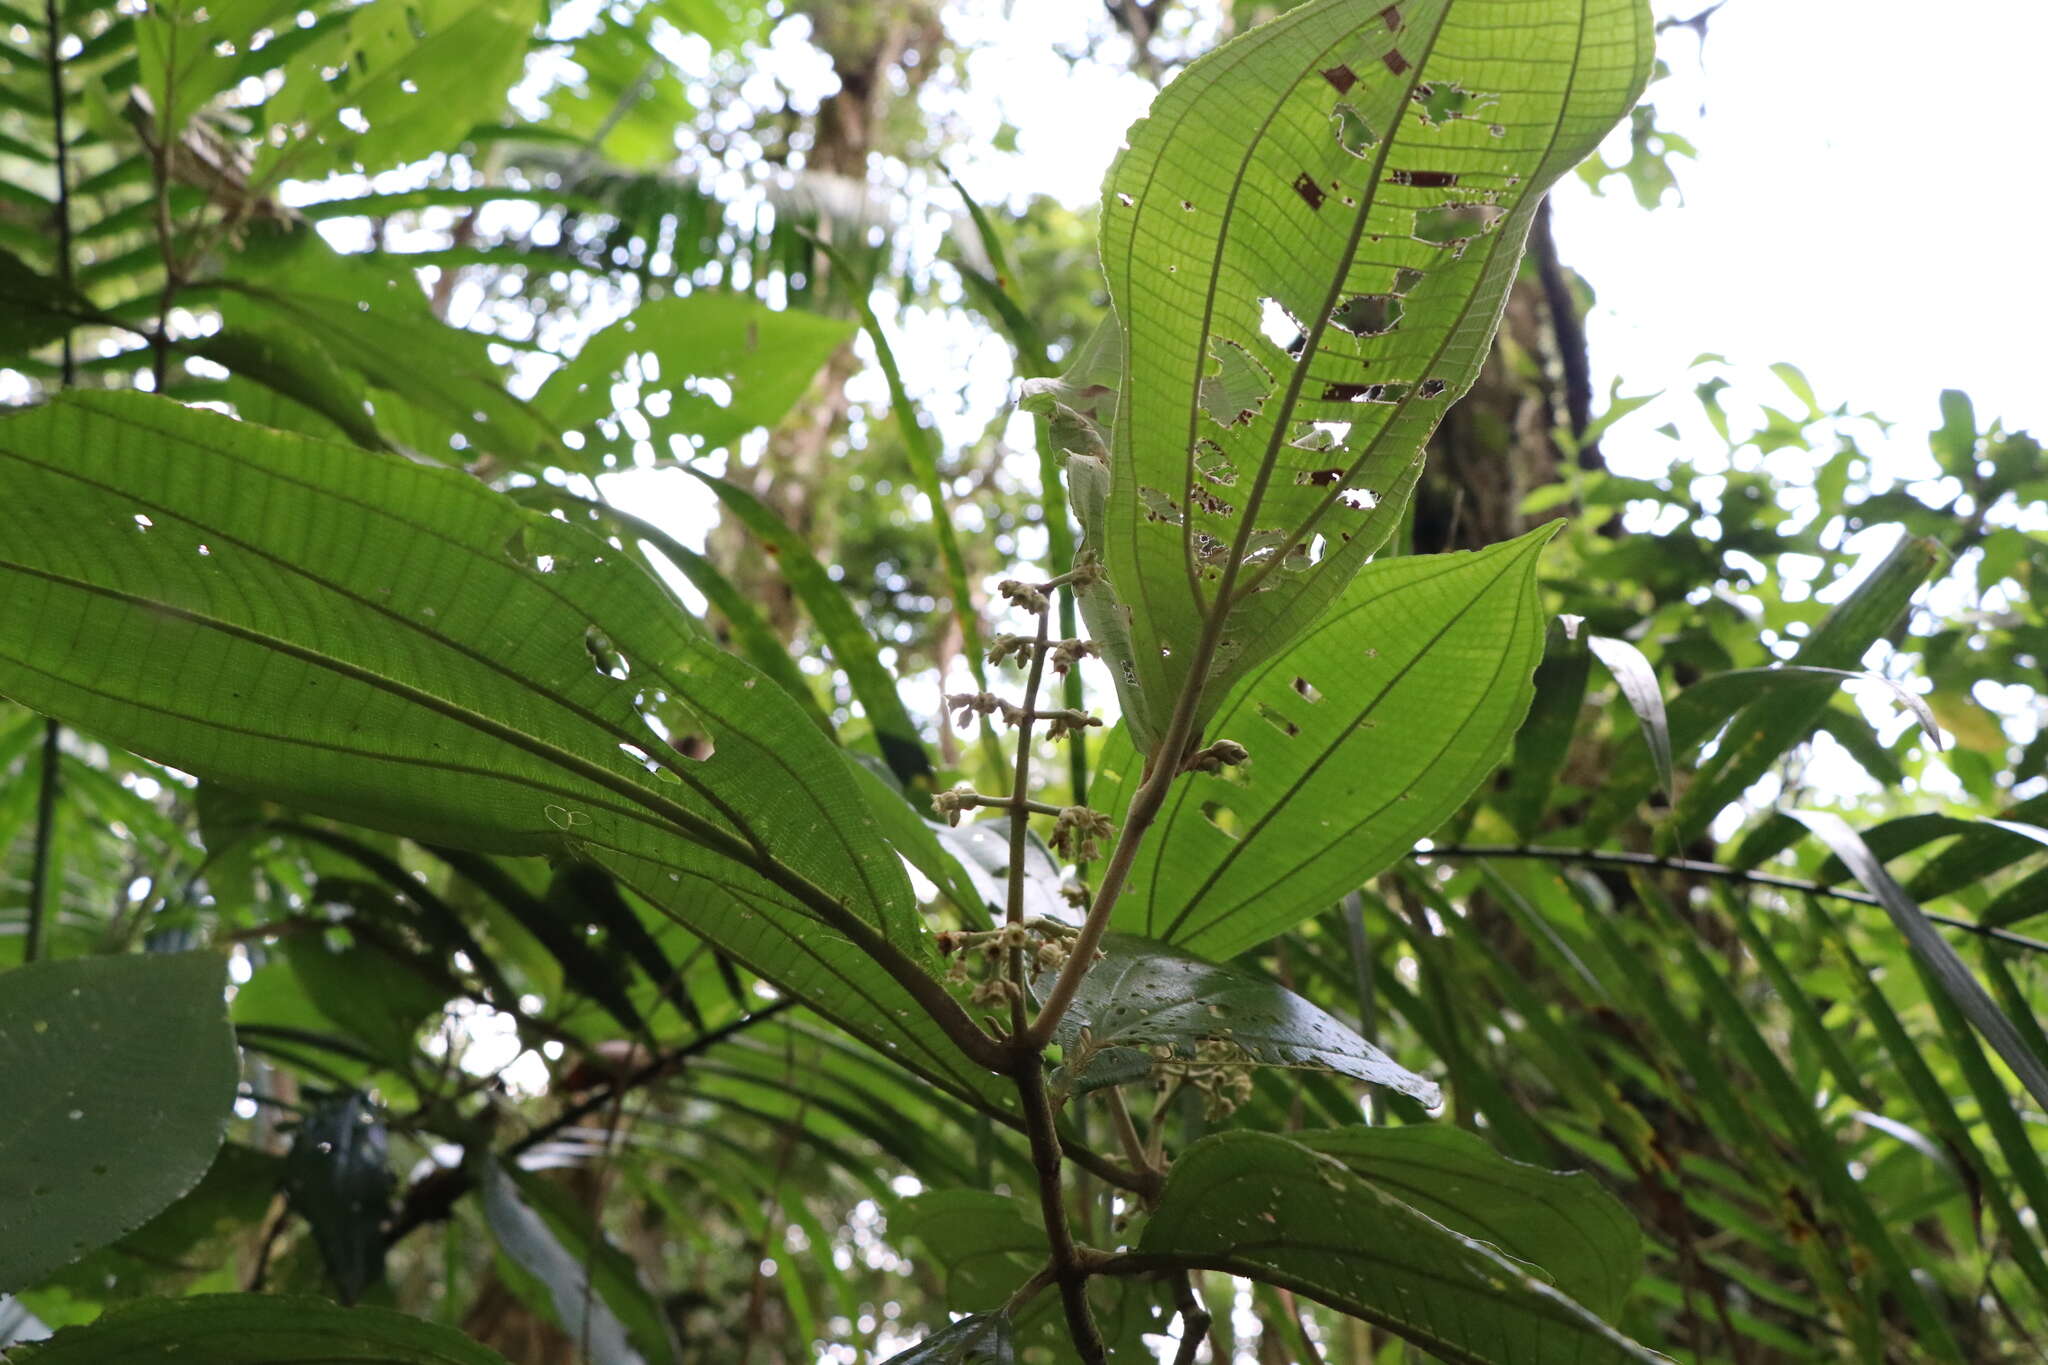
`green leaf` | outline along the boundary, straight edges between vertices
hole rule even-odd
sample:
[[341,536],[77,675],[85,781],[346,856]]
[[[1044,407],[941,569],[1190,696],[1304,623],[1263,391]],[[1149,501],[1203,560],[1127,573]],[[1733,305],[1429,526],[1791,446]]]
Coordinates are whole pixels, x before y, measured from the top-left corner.
[[1804,811],[1789,813],[1819,836],[1866,889],[1876,896],[1920,964],[2004,1060],[2039,1104],[2048,1108],[2048,1064],[2036,1055],[1922,910],[1890,876],[1852,828],[1838,816],[1828,812]]
[[1142,1263],[1225,1271],[1285,1288],[1380,1327],[1446,1361],[1479,1365],[1587,1365],[1610,1361],[1664,1361],[1662,1357],[1630,1341],[1516,1260],[1420,1211],[1337,1158],[1278,1135],[1242,1131],[1217,1134],[1197,1142],[1176,1159],[1159,1207],[1145,1226],[1138,1248]]
[[1584,636],[1573,624],[1554,619],[1547,630],[1543,657],[1534,674],[1531,707],[1515,739],[1513,758],[1506,771],[1506,788],[1497,800],[1523,842],[1533,839],[1565,769],[1587,691],[1591,659]]
[[1505,7],[1485,0],[1414,0],[1381,7],[1324,0],[1297,7],[1188,66],[1133,129],[1105,184],[1101,242],[1112,302],[1125,331],[1103,558],[1108,580],[1083,594],[1090,626],[1109,648],[1127,614],[1131,647],[1113,650],[1124,714],[1140,750],[1149,753],[1189,678],[1204,689],[1196,730],[1237,679],[1281,651],[1322,613],[1399,521],[1429,431],[1477,376],[1542,193],[1600,141],[1642,90],[1651,58],[1651,16],[1641,0],[1547,0]]
[[[661,587],[604,540],[516,504],[461,473],[273,432],[143,395],[85,395],[0,419],[0,500],[40,531],[0,556],[0,693],[208,779],[353,822],[479,851],[589,858],[733,958],[960,1096],[995,1097],[1006,1089],[952,1047],[909,992],[935,962],[910,886],[834,747],[783,692],[677,619]],[[948,1003],[934,980],[919,998],[939,1009]]]
[[371,5],[353,9],[346,25],[328,34],[292,62],[284,88],[264,106],[265,120],[291,128],[290,137],[264,141],[249,178],[261,186],[288,176],[305,179],[357,166],[372,172],[444,151],[472,126],[495,116],[522,66],[536,14],[516,0],[415,0],[405,5]]
[[709,487],[755,541],[779,566],[783,576],[804,606],[865,711],[879,752],[900,783],[912,788],[931,785],[933,770],[917,727],[900,699],[894,678],[881,662],[874,638],[862,624],[847,593],[789,527],[765,503],[738,485],[694,468],[690,472]]
[[564,1246],[548,1223],[522,1200],[513,1180],[491,1159],[485,1159],[481,1184],[484,1216],[502,1253],[536,1287],[540,1308],[573,1340],[581,1342],[596,1365],[641,1365],[645,1358],[629,1343],[624,1325],[596,1290],[584,1262]]
[[305,1219],[343,1302],[354,1303],[367,1288],[381,1280],[384,1273],[384,1223],[388,1213],[392,1177],[389,1167],[388,1134],[365,1095],[350,1093],[319,1103],[301,1122],[284,1165],[285,1187],[293,1210]]
[[967,1317],[936,1333],[904,1352],[890,1358],[884,1365],[1014,1365],[1016,1358],[1010,1319],[1005,1315],[997,1313]]
[[984,1190],[932,1190],[901,1200],[888,1215],[888,1236],[898,1246],[916,1242],[944,1273],[946,1307],[955,1311],[984,1312],[995,1310],[1045,1262],[1046,1233],[1020,1199]]
[[234,1096],[238,1068],[224,1004],[225,961],[216,954],[201,952],[46,961],[19,967],[0,976],[0,1092],[10,1097],[0,1112],[0,1292],[18,1290],[143,1224],[200,1182],[221,1143]]
[[1672,745],[1663,694],[1654,670],[1640,650],[1626,641],[1601,637],[1588,637],[1588,648],[1608,669],[1627,703],[1636,716],[1663,790],[1668,793],[1674,790]]
[[1169,1051],[1173,1060],[1155,1059],[1151,1071],[1191,1062],[1322,1069],[1392,1089],[1433,1107],[1442,1100],[1437,1085],[1405,1069],[1332,1016],[1299,995],[1245,968],[1205,962],[1158,942],[1111,933],[1102,940],[1103,957],[1090,970],[1055,1032],[1069,1071],[1080,1077],[1099,1052],[1118,1050]]
[[[1250,673],[1218,715],[1212,729],[1246,745],[1250,762],[1216,777],[1186,777],[1172,792],[1132,871],[1132,887],[1114,911],[1116,927],[1224,960],[1297,924],[1398,859],[1451,814],[1502,758],[1530,702],[1532,673],[1543,649],[1543,620],[1534,594],[1538,552],[1553,531],[1549,526],[1477,553],[1403,557],[1374,564],[1356,578],[1341,603],[1286,653]],[[1130,747],[1111,737],[1093,801],[1113,813],[1138,783],[1141,767]]]
[[648,302],[590,338],[575,358],[548,379],[534,399],[535,407],[563,429],[583,431],[587,443],[564,466],[591,474],[617,464],[631,465],[633,441],[617,423],[620,412],[638,413],[657,460],[692,459],[702,451],[728,445],[751,430],[779,422],[801,398],[817,372],[854,334],[853,324],[794,309],[772,309],[746,295],[706,292]]
[[282,1159],[230,1141],[222,1146],[202,1180],[190,1191],[127,1236],[42,1280],[39,1289],[60,1289],[76,1302],[106,1304],[157,1294],[188,1292],[190,1287],[234,1287],[235,1240],[263,1219],[280,1181]]
[[669,1322],[640,1277],[634,1261],[592,1223],[590,1209],[566,1185],[523,1172],[509,1174],[495,1162],[489,1162],[482,1184],[486,1219],[500,1246],[524,1272],[536,1278],[546,1301],[538,1306],[574,1339],[587,1340],[592,1361],[599,1365],[615,1362],[673,1361],[678,1353]]
[[114,1310],[90,1325],[65,1329],[47,1341],[8,1348],[4,1359],[11,1365],[185,1365],[198,1360],[210,1365],[478,1365],[507,1365],[503,1358],[450,1328],[382,1309],[339,1307],[323,1299],[253,1294],[226,1294],[150,1301]]
[[1447,1227],[1543,1271],[1562,1292],[1603,1319],[1614,1320],[1642,1270],[1642,1233],[1633,1216],[1589,1175],[1560,1173],[1505,1159],[1474,1134],[1443,1125],[1414,1125],[1395,1128],[1358,1126],[1294,1134],[1300,1144],[1344,1163],[1352,1172]]
[[0,354],[22,355],[59,339],[78,325],[99,319],[99,311],[81,294],[36,271],[14,253],[0,249]]

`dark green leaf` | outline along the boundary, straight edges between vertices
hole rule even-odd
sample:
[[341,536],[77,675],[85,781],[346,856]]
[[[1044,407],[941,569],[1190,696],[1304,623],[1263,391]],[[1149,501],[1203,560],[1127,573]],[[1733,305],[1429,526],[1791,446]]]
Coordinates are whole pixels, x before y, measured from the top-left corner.
[[215,953],[197,952],[37,962],[0,975],[0,1092],[9,1097],[0,1110],[0,1292],[20,1289],[139,1226],[195,1186],[219,1149],[233,1100],[237,1066],[224,1003],[225,961]]
[[227,1294],[189,1298],[151,1300],[111,1312],[91,1325],[66,1329],[47,1341],[6,1349],[7,1365],[224,1365],[507,1365],[503,1358],[450,1328],[381,1309],[338,1307],[327,1300],[253,1294]]
[[1164,1265],[1220,1270],[1274,1284],[1375,1324],[1445,1361],[1482,1365],[1585,1365],[1613,1361],[1662,1361],[1502,1252],[1439,1222],[1334,1158],[1276,1134],[1228,1132],[1206,1137],[1176,1158],[1160,1206],[1146,1225],[1138,1246],[1142,1259]]
[[365,1096],[351,1092],[319,1103],[302,1119],[284,1166],[285,1186],[292,1208],[305,1219],[343,1302],[352,1303],[384,1276],[384,1222],[388,1214],[391,1185],[387,1129]]
[[[1110,934],[1102,942],[1103,959],[1094,964],[1056,1031],[1068,1068],[1084,1079],[1098,1050],[1139,1049],[1155,1054],[1154,1071],[1195,1063],[1211,1066],[1269,1066],[1323,1069],[1398,1091],[1432,1107],[1441,1101],[1437,1085],[1403,1068],[1329,1014],[1292,991],[1241,967],[1208,963],[1166,945],[1128,935]],[[1043,976],[1034,986],[1049,987],[1051,979]]]
[[1564,1174],[1505,1159],[1472,1133],[1439,1124],[1393,1128],[1359,1126],[1294,1134],[1304,1146],[1344,1163],[1352,1172],[1447,1227],[1544,1272],[1559,1290],[1603,1319],[1615,1320],[1642,1269],[1642,1233],[1631,1214],[1587,1173]]

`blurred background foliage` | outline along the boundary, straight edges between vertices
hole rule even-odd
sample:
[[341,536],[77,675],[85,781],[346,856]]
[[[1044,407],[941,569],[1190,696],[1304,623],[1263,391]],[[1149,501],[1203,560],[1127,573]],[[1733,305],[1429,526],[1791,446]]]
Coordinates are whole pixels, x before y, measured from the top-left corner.
[[[135,5],[0,8],[0,399],[26,403],[62,384],[153,389],[278,426],[450,463],[617,534],[675,586],[679,608],[811,702],[822,724],[870,759],[894,696],[930,757],[907,793],[990,774],[990,750],[938,714],[994,580],[1071,542],[1011,393],[1015,377],[1055,371],[1103,312],[1090,218],[1043,196],[970,204],[947,176],[974,92],[967,53],[998,20],[1030,30],[1027,7],[766,0]],[[1664,428],[1661,473],[1611,470],[1600,443],[1642,400],[1593,390],[1583,328],[1600,262],[1563,260],[1542,220],[1485,376],[1439,432],[1403,552],[1476,548],[1562,516],[1541,580],[1557,622],[1513,761],[1415,859],[1249,959],[1445,1085],[1446,1114],[1521,1160],[1593,1171],[1642,1221],[1651,1265],[1620,1326],[1686,1361],[2041,1360],[2048,1332],[2042,1115],[1918,968],[1869,888],[1779,809],[1836,810],[1930,912],[2039,1054],[2048,981],[2048,766],[2042,449],[1951,391],[1926,436],[1821,402],[1792,364],[1754,372],[1702,355],[1690,380],[1699,420]],[[439,850],[266,807],[9,710],[0,711],[0,966],[18,962],[39,895],[48,957],[231,944],[245,1082],[232,1139],[201,1186],[148,1226],[0,1306],[0,1335],[32,1336],[140,1295],[254,1287],[390,1305],[461,1327],[517,1363],[579,1360],[601,1313],[646,1362],[878,1361],[954,1311],[999,1301],[1031,1268],[1005,1249],[1033,1238],[1023,1143],[868,1054],[591,872]],[[817,350],[769,411],[696,378],[618,365],[590,418],[546,378],[610,324],[650,304],[724,297],[743,303],[746,337]],[[1208,1276],[1218,1359],[1400,1361],[1414,1353],[1288,1295]],[[1121,63],[1151,82],[1280,5],[1105,0],[1074,63]],[[1167,1096],[1175,1132],[1423,1119],[1328,1077],[1267,1072],[1234,1116]],[[1658,126],[1655,85],[1624,140],[1583,174],[1654,209],[1692,149]],[[1592,636],[1635,645],[1667,709],[1634,707],[1587,647]],[[701,450],[663,424],[693,395],[748,432]],[[694,313],[643,344],[687,369],[712,341]],[[1129,1350],[1169,1317],[1136,1291],[1113,1317]],[[1047,801],[1079,800],[1085,765],[1041,766]],[[1084,1180],[1078,1218],[1103,1236],[1117,1211]],[[830,322],[801,341],[772,329],[788,309]],[[699,460],[736,490],[722,502],[676,463]],[[512,1158],[501,1189],[463,1155]],[[1786,662],[1866,676],[1762,673]],[[1667,783],[1644,728],[1672,747]]]

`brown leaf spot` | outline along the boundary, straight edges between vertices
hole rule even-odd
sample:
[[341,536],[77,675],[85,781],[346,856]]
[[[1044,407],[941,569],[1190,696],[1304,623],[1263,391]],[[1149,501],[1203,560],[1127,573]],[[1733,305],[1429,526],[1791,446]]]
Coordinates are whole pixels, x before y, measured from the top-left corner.
[[1396,48],[1390,48],[1381,59],[1390,72],[1399,76],[1409,70],[1411,65],[1402,53]]
[[1305,171],[1293,182],[1293,187],[1307,205],[1313,210],[1319,210],[1326,196],[1324,190],[1310,174]]
[[1402,22],[1402,17],[1397,6],[1390,4],[1381,11],[1380,17],[1390,32],[1399,30]]
[[1341,63],[1333,67],[1321,71],[1322,77],[1341,94],[1347,92],[1357,81],[1356,73],[1347,65]]
[[1458,184],[1458,174],[1449,172],[1406,169],[1396,169],[1387,178],[1387,183],[1422,188],[1451,188]]

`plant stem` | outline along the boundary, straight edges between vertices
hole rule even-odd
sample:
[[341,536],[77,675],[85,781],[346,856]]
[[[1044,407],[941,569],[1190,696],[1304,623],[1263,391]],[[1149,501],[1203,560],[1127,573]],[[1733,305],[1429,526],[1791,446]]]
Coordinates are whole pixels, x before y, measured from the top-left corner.
[[1055,1279],[1059,1286],[1069,1331],[1083,1365],[1105,1365],[1105,1349],[1088,1304],[1086,1290],[1089,1272],[1083,1265],[1072,1235],[1060,1179],[1061,1150],[1037,1049],[1017,1052],[1011,1072],[1022,1100],[1039,1192],[1041,1211],[1051,1252]]
[[[1196,1295],[1188,1272],[1179,1272],[1174,1282],[1175,1303],[1181,1319],[1181,1340],[1174,1365],[1194,1365],[1195,1359],[1211,1325],[1211,1318]],[[1219,1353],[1215,1353],[1215,1359],[1220,1362],[1225,1358]]]
[[[46,719],[44,726],[23,953],[23,963],[35,962],[41,956],[50,900],[49,873],[60,779],[60,727],[56,719]],[[63,79],[62,22],[59,0],[45,0],[46,68],[52,115],[56,188],[55,210],[57,246],[56,275],[61,291],[68,298],[74,286],[66,96]],[[76,361],[72,333],[67,326],[61,338],[61,388],[71,389],[76,383]]]
[[[1875,896],[1817,881],[1764,873],[1717,863],[1647,853],[1518,845],[1452,845],[1411,853],[1413,859],[1481,859],[1533,859],[1638,869],[1661,870],[1823,896],[1864,905],[1882,905]],[[2016,948],[2048,954],[2048,942],[2002,929],[1932,912],[1923,912],[1934,922]]]
[[[1021,927],[1024,919],[1025,872],[1029,810],[1030,745],[1036,714],[1033,708],[1042,680],[1048,640],[1048,612],[1038,611],[1035,644],[1028,670],[1017,737],[1012,793],[1010,801],[1009,861],[1006,901],[1006,924]],[[1026,985],[1025,954],[1022,945],[1009,949],[1007,966],[1009,979],[1015,992],[1012,998],[1012,1034],[1023,1035],[1027,1021],[1024,990]]]

